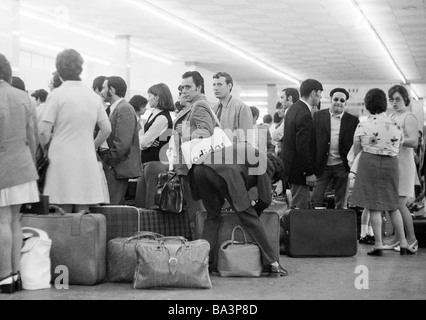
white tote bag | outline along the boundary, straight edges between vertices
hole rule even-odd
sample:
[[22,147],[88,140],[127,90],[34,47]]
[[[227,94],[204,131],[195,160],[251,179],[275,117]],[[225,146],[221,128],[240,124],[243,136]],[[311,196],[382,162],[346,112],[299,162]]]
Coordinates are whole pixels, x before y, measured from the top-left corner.
[[45,231],[33,228],[23,227],[24,240],[24,244],[21,250],[21,261],[20,259],[21,269],[22,285],[24,290],[35,290],[48,289],[50,288],[51,274],[51,270],[50,251],[52,243]]
[[213,152],[223,149],[223,148],[233,146],[231,141],[223,130],[222,130],[220,122],[213,110],[211,110],[213,118],[214,118],[217,125],[214,129],[213,135],[207,138],[195,139],[182,143],[181,148],[182,153],[184,160],[189,170],[193,164],[199,164],[203,163],[208,156]]
[[189,169],[194,164],[201,164],[208,157],[210,153],[223,149],[223,148],[232,146],[232,143],[224,131],[220,127],[215,127],[214,132],[212,136],[207,138],[195,139],[185,142],[181,146],[181,148],[184,160]]

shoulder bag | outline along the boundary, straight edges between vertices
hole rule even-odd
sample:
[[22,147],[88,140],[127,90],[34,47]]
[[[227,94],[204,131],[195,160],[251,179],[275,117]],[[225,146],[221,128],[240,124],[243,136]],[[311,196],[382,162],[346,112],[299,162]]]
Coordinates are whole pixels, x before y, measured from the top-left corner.
[[190,170],[193,164],[202,164],[209,155],[211,153],[223,149],[223,148],[233,146],[231,141],[223,130],[219,121],[213,110],[210,108],[212,115],[215,120],[217,125],[214,129],[213,135],[209,137],[205,138],[195,139],[182,143],[181,148],[182,153],[185,163]]

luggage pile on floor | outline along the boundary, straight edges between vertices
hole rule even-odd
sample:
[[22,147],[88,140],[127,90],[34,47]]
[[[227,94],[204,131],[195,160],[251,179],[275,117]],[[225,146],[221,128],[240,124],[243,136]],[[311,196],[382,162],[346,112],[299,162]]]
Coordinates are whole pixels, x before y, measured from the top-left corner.
[[180,214],[170,214],[154,210],[149,210],[126,206],[95,206],[90,208],[90,212],[82,212],[75,214],[70,214],[62,212],[39,215],[33,214],[24,214],[21,221],[23,226],[44,230],[49,236],[52,242],[50,253],[51,265],[51,283],[60,278],[67,285],[92,285],[106,281],[117,282],[132,282],[135,289],[163,287],[212,288],[208,270],[209,244],[204,240],[190,241],[192,236],[187,211]]

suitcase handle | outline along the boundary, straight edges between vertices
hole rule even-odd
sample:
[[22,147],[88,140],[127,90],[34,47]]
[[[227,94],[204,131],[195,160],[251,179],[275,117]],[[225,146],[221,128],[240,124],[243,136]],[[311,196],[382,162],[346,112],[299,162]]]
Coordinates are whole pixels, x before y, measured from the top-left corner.
[[154,240],[156,240],[164,237],[164,236],[160,234],[147,231],[142,231],[135,234],[135,235],[126,239],[127,242],[131,242],[130,241],[142,238],[150,238]]

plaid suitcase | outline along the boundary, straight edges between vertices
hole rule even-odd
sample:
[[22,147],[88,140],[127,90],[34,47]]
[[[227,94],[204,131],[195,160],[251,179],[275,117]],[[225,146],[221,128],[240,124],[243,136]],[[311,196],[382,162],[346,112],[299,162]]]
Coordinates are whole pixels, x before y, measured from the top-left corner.
[[[264,211],[260,217],[260,219],[265,229],[267,237],[272,244],[274,251],[274,256],[277,261],[279,261],[280,253],[280,218],[278,213],[268,208]],[[234,227],[241,224],[240,220],[234,211],[224,211],[222,214],[222,219],[219,234],[218,244],[220,244],[230,239],[232,234],[232,231]],[[196,214],[196,228],[195,235],[196,239],[201,239],[204,227],[204,221],[207,217],[207,212],[203,211]],[[235,236],[236,236],[235,240],[240,241],[244,240],[240,233],[236,233]],[[246,233],[248,241],[252,241],[250,236]]]
[[144,209],[138,208],[140,216],[140,225],[141,231],[148,231],[157,233],[161,234],[165,236],[181,236],[189,240],[192,240],[192,235],[190,225],[188,212],[185,210],[179,214],[173,213],[164,212],[159,210],[154,210]]
[[98,213],[102,214],[106,217],[107,225],[107,241],[108,243],[111,239],[125,237],[130,237],[140,231],[140,214],[139,210],[135,207],[129,206],[93,206],[89,208],[91,213]]

